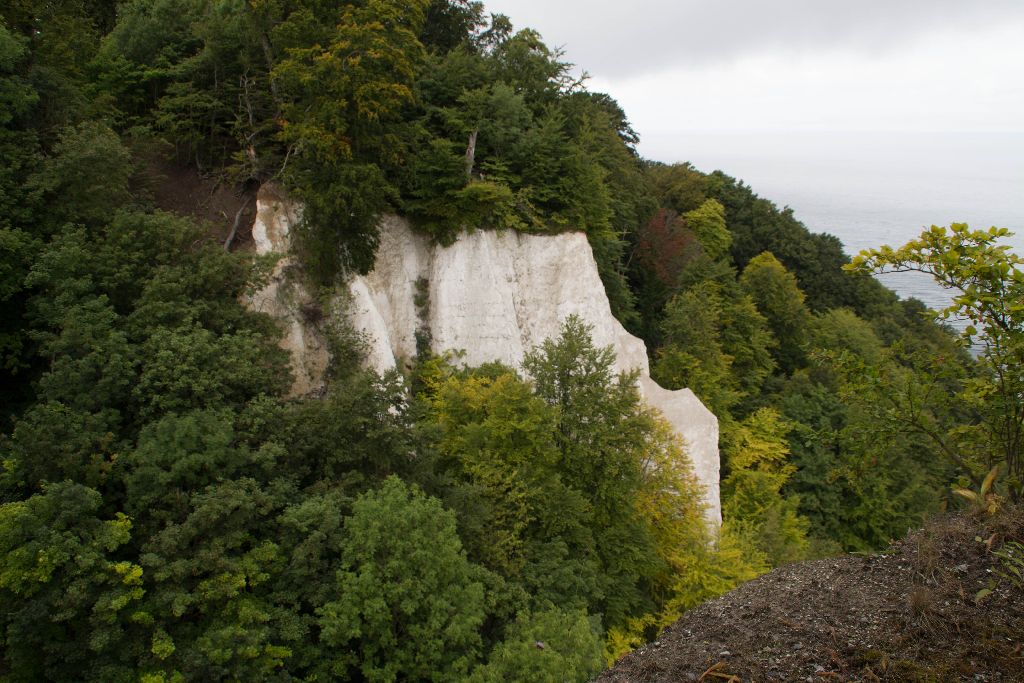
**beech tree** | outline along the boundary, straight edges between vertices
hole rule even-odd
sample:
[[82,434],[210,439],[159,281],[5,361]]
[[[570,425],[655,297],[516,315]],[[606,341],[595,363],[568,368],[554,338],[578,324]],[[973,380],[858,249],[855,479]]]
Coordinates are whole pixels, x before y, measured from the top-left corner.
[[584,612],[549,609],[522,613],[510,627],[506,639],[494,649],[487,664],[478,668],[469,680],[473,683],[503,683],[509,681],[535,681],[539,683],[583,683],[592,679],[603,667],[602,649],[599,624]]
[[[321,284],[329,284],[348,267],[365,272],[372,267],[376,246],[376,223],[380,213],[399,196],[384,169],[398,169],[404,157],[401,112],[414,101],[413,83],[418,65],[426,55],[417,35],[422,27],[428,0],[400,3],[389,0],[372,0],[365,6],[346,6],[326,43],[292,47],[271,74],[287,100],[282,112],[281,139],[296,152],[285,174],[292,192],[305,204],[302,222],[296,234],[306,265]],[[298,12],[291,23],[300,24],[312,17]]]
[[707,255],[713,259],[718,259],[727,255],[732,239],[731,235],[726,226],[724,207],[716,200],[708,199],[695,209],[687,212],[683,215],[686,226],[695,233]]
[[[437,432],[438,467],[454,478],[452,484],[445,487],[444,499],[459,515],[464,541],[472,560],[511,579],[522,580],[528,563],[537,562],[538,543],[546,534],[539,531],[554,524],[556,516],[562,529],[572,529],[585,520],[572,518],[580,506],[572,504],[573,493],[564,489],[557,469],[558,453],[554,440],[555,412],[532,392],[530,386],[506,368],[496,376],[482,371],[462,376],[448,368],[450,376],[428,380],[429,423]],[[594,569],[577,568],[578,577],[594,573]],[[571,534],[555,534],[574,546]],[[579,547],[576,554],[583,555],[592,548]],[[565,506],[552,507],[551,500],[560,500]],[[539,587],[530,585],[531,593]]]
[[132,522],[120,512],[109,519],[101,515],[102,497],[97,491],[76,483],[49,484],[42,492],[23,500],[0,505],[0,597],[5,605],[0,616],[5,674],[11,681],[97,679],[126,674],[128,667],[107,669],[123,646],[123,626],[145,592],[141,586],[142,568],[129,561],[119,561],[117,550],[131,539]]
[[718,415],[727,415],[743,396],[732,372],[733,358],[722,349],[721,332],[723,305],[720,289],[713,283],[702,283],[677,295],[668,303],[662,327],[666,343],[658,350],[651,375],[664,386],[676,389],[688,387]]
[[467,560],[456,532],[456,518],[439,503],[394,477],[386,480],[380,490],[364,495],[353,505],[353,514],[344,522],[347,533],[341,566],[337,573],[337,597],[319,609],[322,644],[331,648],[322,655],[329,665],[323,668],[332,676],[346,678],[353,676],[372,682],[411,681],[462,681],[480,654],[481,641],[478,631],[485,617],[483,572]]
[[[965,379],[955,398],[975,410],[978,418],[966,427],[980,444],[975,462],[963,461],[959,463],[975,481],[997,463],[1005,468],[1005,480],[1013,497],[1019,500],[1024,490],[1024,351],[1024,259],[1010,252],[1008,246],[999,242],[1010,234],[1004,227],[972,231],[967,224],[952,224],[949,228],[934,226],[922,232],[919,237],[896,249],[886,246],[861,252],[848,268],[862,273],[915,271],[927,273],[952,294],[953,304],[932,314],[940,320],[959,319],[967,323],[962,334],[965,344],[978,343],[982,375]],[[964,437],[963,429],[954,434],[942,435],[943,444]],[[911,419],[909,424],[923,427]]]
[[780,494],[784,485],[796,470],[788,461],[789,450],[785,438],[787,427],[775,410],[764,408],[753,413],[743,421],[729,426],[734,432],[727,438],[726,463],[729,472],[722,481],[723,515],[737,531],[747,535],[748,539],[766,555],[772,566],[803,559],[807,549],[806,534],[809,522],[797,513],[799,498]]
[[628,616],[653,610],[653,599],[643,591],[643,583],[658,572],[662,565],[649,529],[635,507],[635,496],[644,481],[644,457],[655,423],[642,408],[635,385],[635,375],[614,373],[615,354],[611,347],[595,347],[589,326],[577,316],[568,317],[558,338],[547,340],[525,356],[523,367],[533,380],[537,395],[556,410],[555,442],[560,454],[559,470],[565,483],[586,496],[598,556],[606,589],[598,610],[604,613],[607,625],[623,624]]
[[804,303],[805,297],[798,285],[795,276],[786,269],[771,252],[763,252],[748,263],[739,280],[741,287],[752,299],[760,313],[764,315],[778,344],[773,353],[780,369],[786,373],[792,373],[796,368],[806,365],[806,351],[807,335],[811,317]]
[[658,351],[652,372],[655,379],[672,388],[689,387],[723,419],[746,400],[759,394],[762,386],[775,367],[771,352],[776,345],[765,318],[755,306],[749,295],[742,292],[728,274],[724,283],[714,280],[705,280],[688,288],[673,298],[666,307],[662,328],[666,344]]

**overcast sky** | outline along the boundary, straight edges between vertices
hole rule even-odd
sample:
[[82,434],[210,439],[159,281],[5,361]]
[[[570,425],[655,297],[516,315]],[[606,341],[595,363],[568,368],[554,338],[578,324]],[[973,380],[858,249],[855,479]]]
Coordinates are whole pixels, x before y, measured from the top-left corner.
[[566,58],[590,74],[589,89],[607,92],[618,100],[641,136],[679,131],[806,130],[1024,132],[1024,0],[737,0],[636,0],[611,4],[585,0],[485,0],[487,11],[508,14],[517,28],[536,28],[549,46],[563,47]]

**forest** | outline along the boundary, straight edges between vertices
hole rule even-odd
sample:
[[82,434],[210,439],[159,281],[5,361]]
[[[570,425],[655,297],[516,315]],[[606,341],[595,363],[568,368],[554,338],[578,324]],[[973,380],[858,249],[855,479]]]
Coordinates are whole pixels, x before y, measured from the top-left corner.
[[[14,681],[350,680],[355,681],[585,681],[700,603],[787,562],[882,548],[996,473],[998,495],[1019,501],[1024,475],[1024,276],[1020,260],[999,245],[1006,230],[934,227],[910,244],[847,257],[836,237],[810,233],[795,216],[729,175],[643,160],[626,114],[610,96],[596,92],[536,34],[470,0],[13,0],[0,11],[0,617],[0,679]],[[466,229],[586,232],[617,319],[648,344],[653,377],[666,388],[690,387],[720,419],[723,526],[708,529],[684,446],[638,397],[632,376],[615,374],[610,350],[594,346],[585,322],[570,317],[558,337],[531,351],[522,372],[496,364],[467,369],[448,356],[421,355],[411,373],[375,374],[360,362],[364,341],[343,325],[327,326],[333,359],[324,396],[288,398],[289,366],[274,320],[244,308],[242,297],[264,283],[274,265],[163,200],[168,168],[199,177],[249,203],[261,184],[275,182],[306,207],[296,238],[303,279],[328,307],[347,276],[372,267],[380,215],[399,212],[443,245]],[[868,275],[884,270],[922,270],[957,293],[949,309],[936,313],[897,297]],[[953,316],[970,322],[962,335],[943,323]]]

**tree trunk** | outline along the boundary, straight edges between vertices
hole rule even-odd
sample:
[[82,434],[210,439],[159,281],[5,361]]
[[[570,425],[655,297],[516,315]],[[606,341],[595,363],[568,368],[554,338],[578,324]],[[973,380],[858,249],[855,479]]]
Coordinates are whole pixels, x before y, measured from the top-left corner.
[[266,33],[260,30],[259,35],[261,47],[268,72],[268,79],[271,91],[272,97],[279,110],[281,107],[281,101],[276,82],[273,77],[272,71],[274,66],[274,59],[271,45]]
[[470,133],[465,154],[465,158],[466,178],[468,182],[471,178],[472,172],[475,160],[475,155],[477,139],[479,129],[476,128]]
[[242,216],[249,204],[252,196],[246,196],[242,204],[236,212],[232,228],[224,244],[224,251],[229,252],[232,244],[237,234],[238,228],[239,228]]
[[273,49],[268,36],[262,25],[255,9],[252,5],[252,0],[248,0],[245,4],[252,22],[252,28],[257,33],[262,53],[267,71],[267,76],[273,100],[279,111],[281,108],[281,100],[279,96],[277,85],[273,78],[272,73],[275,63]]

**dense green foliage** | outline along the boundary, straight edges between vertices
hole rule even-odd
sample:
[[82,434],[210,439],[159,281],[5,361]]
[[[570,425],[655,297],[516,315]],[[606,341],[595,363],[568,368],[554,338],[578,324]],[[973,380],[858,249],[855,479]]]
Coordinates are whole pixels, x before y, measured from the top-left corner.
[[858,254],[849,268],[865,271],[918,271],[928,273],[954,294],[951,305],[935,314],[945,320],[955,316],[968,322],[962,335],[968,343],[978,341],[980,348],[978,371],[967,377],[953,376],[961,381],[951,382],[941,357],[924,357],[922,373],[945,378],[954,400],[974,415],[971,422],[943,431],[946,423],[934,418],[934,411],[951,408],[936,401],[928,402],[933,415],[926,416],[917,411],[903,410],[889,413],[885,421],[901,420],[903,430],[930,438],[961,469],[961,473],[977,484],[993,466],[1002,466],[1010,493],[1018,501],[1024,493],[1024,310],[1024,259],[1009,252],[1009,248],[996,242],[1007,235],[1006,229],[971,230],[966,224],[953,224],[949,230],[935,226],[921,234],[920,238],[897,249],[886,247]]
[[[834,237],[810,234],[787,209],[782,211],[721,172],[702,174],[688,165],[650,165],[647,177],[663,209],[637,231],[628,277],[638,292],[641,331],[654,350],[652,375],[668,387],[690,387],[718,414],[722,428],[723,508],[731,525],[752,531],[751,540],[774,563],[843,550],[879,548],[949,502],[949,486],[959,477],[975,477],[962,443],[941,439],[944,457],[936,457],[934,433],[962,435],[981,406],[948,400],[979,370],[951,333],[931,322],[918,302],[902,302],[871,278],[848,276],[841,267],[849,262]],[[730,241],[701,235],[692,213],[713,200],[722,206]],[[907,429],[907,415],[926,428]]]
[[[859,270],[915,267],[962,291],[949,312],[967,315],[985,346],[977,363],[914,302],[901,302],[874,280],[841,272],[848,260],[835,237],[811,234],[793,217],[726,175],[641,161],[634,152],[637,137],[614,99],[591,91],[540,37],[471,1],[147,0],[48,3],[19,0],[0,14],[0,557],[0,677],[4,680],[472,680],[587,681],[608,658],[641,643],[686,610],[779,564],[832,552],[880,547],[944,503],[950,482],[978,480],[992,464],[1004,464],[1011,495],[1021,495],[1021,262],[994,244],[1003,233],[933,230],[901,250],[885,249],[857,258]],[[380,213],[399,210],[443,244],[465,229],[585,230],[617,317],[649,343],[654,377],[670,388],[691,387],[721,420],[723,527],[710,532],[682,442],[637,396],[633,375],[614,375],[612,351],[595,347],[582,320],[567,319],[560,335],[528,353],[522,373],[497,365],[469,368],[423,353],[410,378],[364,371],[354,336],[325,325],[335,355],[323,397],[286,398],[292,380],[276,323],[242,304],[269,275],[273,262],[226,249],[207,226],[158,207],[154,167],[163,154],[242,193],[276,180],[304,204],[297,275],[324,293],[347,273],[372,266]]]

